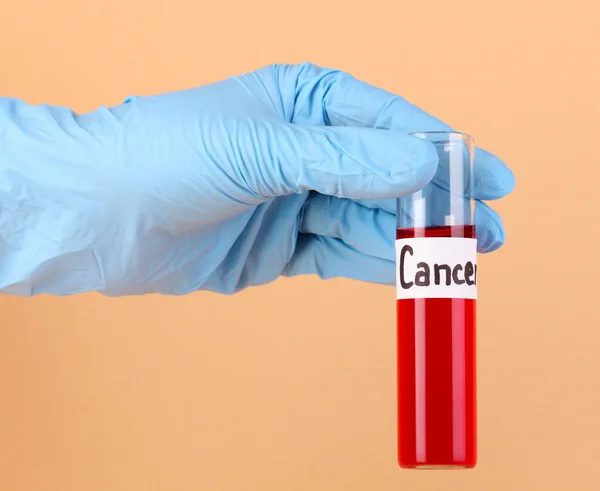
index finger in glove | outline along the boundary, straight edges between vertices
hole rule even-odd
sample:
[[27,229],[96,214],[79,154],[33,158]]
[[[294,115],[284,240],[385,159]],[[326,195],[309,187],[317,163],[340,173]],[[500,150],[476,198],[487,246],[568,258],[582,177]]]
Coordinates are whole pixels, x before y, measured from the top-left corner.
[[[300,65],[275,65],[273,69],[282,94],[284,116],[293,123],[316,125],[367,127],[385,129],[401,133],[412,133],[422,131],[454,131],[451,127],[434,116],[412,104],[402,97],[364,82],[345,72],[305,63]],[[515,183],[513,174],[503,161],[493,154],[478,147],[475,152],[474,166],[475,184],[475,198],[485,200],[501,198],[513,191]]]

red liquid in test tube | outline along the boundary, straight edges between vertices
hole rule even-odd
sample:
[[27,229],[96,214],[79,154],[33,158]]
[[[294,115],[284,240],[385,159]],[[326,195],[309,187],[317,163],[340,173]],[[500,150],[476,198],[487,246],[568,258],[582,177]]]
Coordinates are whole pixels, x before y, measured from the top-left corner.
[[[397,299],[398,404],[398,460],[402,467],[440,468],[463,467],[473,467],[476,463],[476,372],[475,327],[476,300],[456,298]],[[426,228],[421,230],[407,229],[397,229],[397,239],[405,239],[415,237],[459,237],[474,238],[474,226],[461,227],[442,226]],[[440,280],[445,280],[446,271],[439,271]],[[464,273],[457,276],[461,282],[464,278]],[[435,282],[435,271],[431,271],[432,279]]]

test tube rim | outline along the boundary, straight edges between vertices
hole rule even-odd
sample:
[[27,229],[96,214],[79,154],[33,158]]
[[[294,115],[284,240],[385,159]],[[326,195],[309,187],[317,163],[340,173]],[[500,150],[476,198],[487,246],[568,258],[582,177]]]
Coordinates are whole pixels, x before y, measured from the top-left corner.
[[[474,137],[471,135],[466,133],[455,131],[449,131],[436,130],[432,131],[418,131],[409,133],[409,135],[418,137],[421,135],[434,135],[438,134],[443,135],[448,135],[450,138],[455,135],[459,139],[465,141],[474,141]],[[440,142],[451,141],[453,140],[433,140],[436,142]]]
[[[414,136],[418,138],[427,139],[422,137],[437,135],[446,135],[449,137],[445,139],[433,140],[427,140],[433,143],[448,143],[459,140],[465,142],[469,142],[474,143],[475,139],[472,135],[458,131],[449,131],[436,130],[432,131],[414,131],[408,134],[411,136]],[[458,137],[453,139],[452,137]]]

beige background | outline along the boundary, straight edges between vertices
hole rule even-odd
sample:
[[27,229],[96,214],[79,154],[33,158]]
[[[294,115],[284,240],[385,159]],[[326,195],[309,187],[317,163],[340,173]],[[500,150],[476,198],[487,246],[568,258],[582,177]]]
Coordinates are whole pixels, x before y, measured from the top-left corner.
[[396,464],[395,322],[394,289],[341,280],[320,282],[312,278],[284,280],[231,297],[202,293],[180,298],[150,297],[112,300],[93,294],[70,298],[0,299],[0,491],[374,490],[499,490],[590,491],[600,489],[600,407],[599,218],[600,34],[594,20],[599,13],[593,0],[416,1],[270,0],[204,2],[195,0],[53,0],[1,0],[0,57],[0,95],[19,97],[31,102],[67,105],[80,112],[121,102],[128,95],[164,92],[210,82],[275,62],[312,62],[341,69],[403,95],[460,129],[475,134],[478,143],[502,156],[516,172],[517,189],[497,206],[506,223],[508,242],[500,252],[480,257],[479,344],[479,466],[471,472],[401,471]]

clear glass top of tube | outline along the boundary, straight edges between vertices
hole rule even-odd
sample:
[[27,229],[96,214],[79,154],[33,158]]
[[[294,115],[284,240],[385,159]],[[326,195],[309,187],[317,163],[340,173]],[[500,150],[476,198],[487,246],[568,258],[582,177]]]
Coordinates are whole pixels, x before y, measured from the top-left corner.
[[473,137],[465,133],[445,131],[433,131],[411,133],[411,135],[433,143],[439,158],[437,170],[432,180],[422,189],[413,194],[399,198],[397,202],[397,229],[421,229],[429,227],[460,226],[473,225],[474,219],[473,187],[474,183],[473,159],[475,146]]

